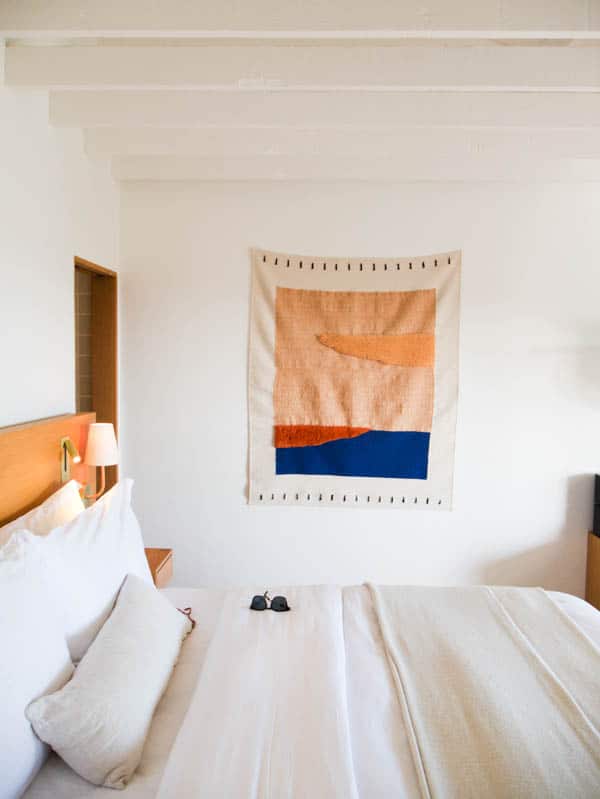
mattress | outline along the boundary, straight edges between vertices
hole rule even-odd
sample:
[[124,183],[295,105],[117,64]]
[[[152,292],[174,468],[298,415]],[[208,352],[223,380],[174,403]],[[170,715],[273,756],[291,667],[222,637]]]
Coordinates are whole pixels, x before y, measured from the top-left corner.
[[[419,788],[393,682],[385,658],[377,621],[367,588],[359,586],[343,589],[344,630],[349,721],[355,776],[359,795],[374,799],[386,799],[390,796],[420,797]],[[126,790],[126,795],[132,799],[155,797],[175,738],[184,718],[202,666],[226,592],[213,589],[164,589],[164,593],[177,608],[191,606],[198,625],[184,643],[179,660],[168,687],[157,708],[138,770]],[[27,799],[85,799],[115,795],[111,790],[94,786],[79,777],[55,755],[51,755],[26,794]],[[600,648],[600,613],[580,599],[569,595],[550,592],[553,598],[589,638]]]

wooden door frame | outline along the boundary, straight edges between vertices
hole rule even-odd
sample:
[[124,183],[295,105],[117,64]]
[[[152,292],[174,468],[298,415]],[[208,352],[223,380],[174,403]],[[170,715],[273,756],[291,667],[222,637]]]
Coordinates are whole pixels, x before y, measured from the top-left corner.
[[[74,269],[80,269],[92,274],[92,377],[93,410],[96,414],[98,422],[111,422],[118,434],[118,274],[114,271],[79,256],[74,256]],[[107,467],[106,474],[107,489],[111,487],[118,479],[118,466]]]

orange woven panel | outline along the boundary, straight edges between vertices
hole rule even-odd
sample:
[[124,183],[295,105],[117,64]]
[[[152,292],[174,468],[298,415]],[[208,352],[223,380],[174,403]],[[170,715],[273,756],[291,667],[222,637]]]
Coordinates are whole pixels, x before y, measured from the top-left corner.
[[322,444],[333,440],[353,438],[369,432],[369,428],[360,428],[345,426],[292,425],[274,425],[274,447],[279,448],[313,446]]
[[431,334],[419,333],[400,335],[342,335],[326,333],[317,335],[319,342],[341,354],[378,362],[383,364],[413,367],[434,365],[435,351],[435,336]]

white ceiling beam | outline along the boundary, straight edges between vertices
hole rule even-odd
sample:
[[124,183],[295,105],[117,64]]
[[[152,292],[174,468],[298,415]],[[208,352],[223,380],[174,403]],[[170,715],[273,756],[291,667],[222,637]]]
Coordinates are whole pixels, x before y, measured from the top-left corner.
[[394,158],[400,153],[410,153],[420,158],[435,154],[458,159],[475,154],[507,159],[520,158],[525,154],[547,158],[600,158],[600,136],[597,129],[508,129],[418,128],[361,130],[272,128],[181,128],[143,128],[94,128],[85,131],[85,150],[90,157],[98,159],[114,156],[167,156],[201,158],[231,158],[263,156],[286,156],[375,159]]
[[600,10],[596,0],[504,0],[461,1],[430,0],[426,3],[392,2],[388,0],[373,0],[369,3],[344,0],[305,2],[298,0],[261,0],[257,2],[174,2],[170,0],[128,0],[124,2],[101,3],[95,0],[4,0],[0,6],[0,29],[10,32],[30,32],[183,31],[189,32],[276,31],[458,31],[587,31],[600,27]]
[[198,46],[212,44],[222,45],[241,44],[271,44],[291,46],[334,44],[353,45],[365,44],[406,46],[416,45],[451,46],[466,46],[489,45],[507,47],[533,46],[540,47],[553,46],[558,47],[597,46],[600,42],[600,27],[587,30],[372,30],[334,30],[326,31],[304,30],[274,31],[267,30],[235,31],[151,30],[40,30],[25,31],[0,29],[0,35],[13,46],[75,46],[80,45],[111,46],[122,44]]
[[505,93],[489,94],[478,92],[458,94],[439,92],[413,93],[363,92],[217,92],[188,90],[172,91],[74,91],[50,92],[50,122],[56,126],[77,127],[135,127],[146,126],[171,127],[235,127],[246,126],[337,127],[452,126],[499,126],[600,127],[600,95],[565,93]]
[[489,46],[477,47],[392,46],[378,47],[370,45],[349,46],[333,45],[307,46],[239,45],[224,46],[9,46],[6,50],[6,84],[17,87],[54,88],[237,88],[253,90],[268,88],[308,89],[333,88],[356,89],[361,88],[463,91],[468,90],[549,90],[600,91],[600,48],[530,47],[509,48]]
[[500,161],[496,157],[472,155],[459,161],[431,155],[417,159],[413,156],[393,159],[337,159],[317,157],[303,158],[282,156],[229,159],[199,159],[165,156],[118,157],[113,160],[113,173],[116,179],[126,181],[152,180],[157,181],[252,181],[256,180],[307,181],[339,180],[351,181],[425,181],[432,182],[455,181],[485,181],[600,182],[600,160],[557,159],[549,162],[524,156],[518,160]]

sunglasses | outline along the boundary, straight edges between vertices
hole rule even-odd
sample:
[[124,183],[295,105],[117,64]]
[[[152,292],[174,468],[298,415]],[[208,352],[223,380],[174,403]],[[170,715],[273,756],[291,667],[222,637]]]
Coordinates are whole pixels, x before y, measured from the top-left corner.
[[263,611],[269,609],[278,612],[285,612],[291,610],[285,597],[281,596],[277,596],[271,599],[267,591],[262,595],[255,595],[252,600],[250,607],[250,609],[257,611]]

